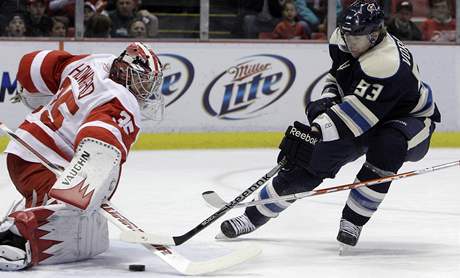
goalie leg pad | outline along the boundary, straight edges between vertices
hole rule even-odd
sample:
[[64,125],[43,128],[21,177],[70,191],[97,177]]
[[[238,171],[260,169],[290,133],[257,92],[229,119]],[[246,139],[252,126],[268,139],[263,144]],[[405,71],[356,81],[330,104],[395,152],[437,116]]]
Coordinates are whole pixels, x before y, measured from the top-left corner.
[[43,264],[56,264],[79,261],[93,257],[107,250],[109,245],[107,220],[97,211],[83,211],[64,204],[55,204],[18,211],[11,214],[8,219],[14,219],[14,225],[9,230],[13,233],[22,236],[30,246],[30,260],[32,265]]
[[51,189],[49,195],[54,198],[83,210],[95,210],[99,208],[102,203],[112,195],[117,185],[120,171],[121,153],[116,147],[96,139],[92,138],[86,138],[81,141],[73,158],[69,165]]

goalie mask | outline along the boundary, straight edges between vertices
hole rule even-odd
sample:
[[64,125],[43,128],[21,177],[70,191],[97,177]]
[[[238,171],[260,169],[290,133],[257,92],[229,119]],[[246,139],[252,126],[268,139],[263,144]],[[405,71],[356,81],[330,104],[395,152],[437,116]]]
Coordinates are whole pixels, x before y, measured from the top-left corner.
[[386,33],[381,31],[384,30],[384,14],[380,7],[376,1],[369,1],[360,0],[356,1],[344,11],[339,22],[339,26],[341,34],[351,54],[356,58],[362,54],[382,40],[385,34]]
[[110,70],[110,78],[114,81],[124,86],[136,97],[139,102],[142,113],[148,119],[158,120],[162,118],[164,109],[164,100],[159,89],[163,78],[162,67],[161,62],[152,49],[140,42],[136,42],[130,44],[113,63]]

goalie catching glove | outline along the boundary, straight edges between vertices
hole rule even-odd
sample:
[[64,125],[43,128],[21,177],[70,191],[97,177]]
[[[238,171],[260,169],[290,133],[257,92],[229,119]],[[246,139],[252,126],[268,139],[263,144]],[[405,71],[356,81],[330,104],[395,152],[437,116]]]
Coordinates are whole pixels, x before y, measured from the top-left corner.
[[281,151],[278,157],[278,163],[283,157],[287,157],[288,164],[293,164],[303,168],[308,168],[314,149],[315,145],[321,141],[321,134],[320,129],[314,126],[312,128],[297,121],[295,121],[293,126],[289,126],[285,133],[285,135],[279,147]]

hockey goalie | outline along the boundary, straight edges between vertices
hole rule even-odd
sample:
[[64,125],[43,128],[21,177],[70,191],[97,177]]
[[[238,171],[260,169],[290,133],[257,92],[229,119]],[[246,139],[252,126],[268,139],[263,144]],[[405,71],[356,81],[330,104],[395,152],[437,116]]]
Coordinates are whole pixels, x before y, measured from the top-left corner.
[[22,146],[12,141],[7,147],[7,166],[10,177],[14,185],[24,198],[25,202],[14,206],[0,222],[0,270],[18,270],[40,264],[57,264],[88,259],[107,250],[109,246],[107,220],[97,212],[102,203],[110,198],[117,188],[122,166],[139,132],[141,116],[153,119],[161,118],[164,110],[164,102],[159,90],[162,79],[162,64],[152,49],[143,43],[136,42],[129,45],[118,57],[106,54],[88,55],[73,55],[64,51],[38,51],[26,54],[21,59],[16,79],[20,87],[16,100],[22,102],[33,110],[15,132],[17,136],[54,164],[63,168],[62,173],[58,176],[40,164],[40,160]]

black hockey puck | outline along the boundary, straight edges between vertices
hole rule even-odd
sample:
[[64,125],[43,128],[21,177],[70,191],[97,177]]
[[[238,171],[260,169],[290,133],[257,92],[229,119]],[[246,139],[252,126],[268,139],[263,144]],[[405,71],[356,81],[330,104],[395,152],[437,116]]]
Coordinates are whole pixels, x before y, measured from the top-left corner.
[[129,266],[129,270],[132,271],[145,271],[145,265],[136,264],[132,264],[130,265]]

